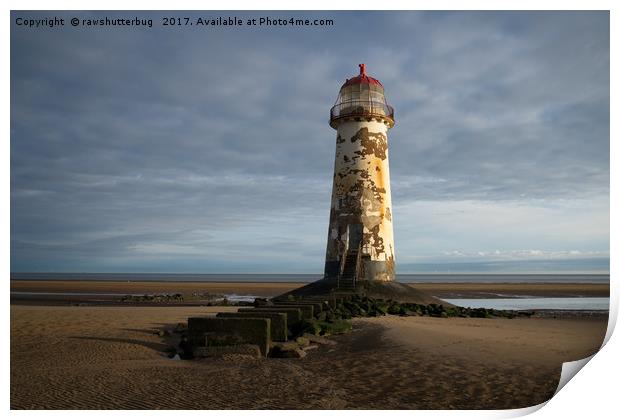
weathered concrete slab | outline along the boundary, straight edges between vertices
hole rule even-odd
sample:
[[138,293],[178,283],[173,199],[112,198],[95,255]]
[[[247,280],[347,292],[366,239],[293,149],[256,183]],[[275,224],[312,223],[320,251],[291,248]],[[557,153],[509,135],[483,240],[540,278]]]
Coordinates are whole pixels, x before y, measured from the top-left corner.
[[285,341],[288,339],[287,322],[287,313],[255,312],[236,312],[230,313],[226,312],[224,313],[218,313],[215,317],[228,318],[269,318],[271,321],[271,337],[273,341]]
[[216,346],[194,347],[193,354],[195,358],[207,357],[220,357],[230,355],[244,355],[259,358],[262,356],[259,346],[252,344],[241,344],[243,345],[221,346]]
[[275,302],[275,308],[279,309],[280,308],[297,308],[301,310],[302,318],[308,320],[312,319],[314,315],[314,306],[310,304],[293,303]]
[[317,301],[313,301],[305,300],[305,299],[297,303],[304,304],[309,304],[313,306],[313,312],[314,316],[321,312],[325,309],[327,309],[327,305],[323,302]]
[[245,308],[240,308],[238,313],[252,313],[250,312],[259,313],[285,313],[287,316],[287,321],[288,327],[302,320],[302,316],[300,308],[292,308],[278,307],[272,306],[274,307]]
[[271,342],[271,320],[268,318],[228,318],[206,317],[192,317],[188,319],[188,339],[191,345],[196,347],[225,346],[244,344],[254,344],[259,346],[262,354],[267,356]]
[[291,306],[308,305],[313,307],[313,315],[315,315],[320,312],[321,312],[323,308],[323,304],[320,302],[314,302],[303,300],[299,300],[301,301],[276,301],[274,302],[274,306],[280,307],[281,306]]
[[324,306],[329,306],[330,304],[330,299],[326,297],[327,298],[302,298],[301,301],[304,302],[316,303],[320,303]]
[[303,297],[296,302],[303,303],[320,303],[322,306],[322,310],[325,310],[329,308],[335,308],[337,305],[336,298],[332,296],[326,295],[328,296],[313,296]]

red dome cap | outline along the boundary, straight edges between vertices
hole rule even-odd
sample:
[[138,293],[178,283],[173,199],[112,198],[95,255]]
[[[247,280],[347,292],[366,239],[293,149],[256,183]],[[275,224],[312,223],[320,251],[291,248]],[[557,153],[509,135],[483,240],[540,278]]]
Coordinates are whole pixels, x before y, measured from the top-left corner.
[[358,76],[346,80],[342,87],[357,84],[372,84],[377,85],[383,87],[383,86],[377,79],[370,77],[366,74],[366,68],[365,64],[359,64],[360,72]]

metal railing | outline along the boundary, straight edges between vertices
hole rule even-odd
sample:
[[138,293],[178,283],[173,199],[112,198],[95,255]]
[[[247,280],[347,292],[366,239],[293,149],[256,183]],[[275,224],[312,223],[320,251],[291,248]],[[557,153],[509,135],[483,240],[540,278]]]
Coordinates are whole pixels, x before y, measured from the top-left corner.
[[353,289],[357,288],[356,287],[356,284],[360,275],[362,274],[362,260],[361,255],[362,257],[362,251],[361,253],[362,248],[361,243],[357,250],[356,261],[356,265],[355,274],[353,280]]
[[341,255],[339,270],[337,278],[337,286],[340,290],[341,286],[340,282],[343,276],[344,271],[347,257],[349,248],[348,247],[348,240],[347,240],[344,245],[344,249],[342,254]]
[[330,123],[340,118],[349,117],[386,117],[392,120],[394,119],[394,109],[389,105],[382,102],[365,101],[359,100],[345,102],[339,103],[333,106],[330,111]]
[[[352,280],[352,286],[354,290],[358,279],[362,271],[362,246],[361,243],[358,247],[356,254],[355,267]],[[346,266],[347,258],[349,254],[349,249],[347,248],[341,257],[339,271],[337,279],[337,288],[341,289],[342,285],[341,284]]]

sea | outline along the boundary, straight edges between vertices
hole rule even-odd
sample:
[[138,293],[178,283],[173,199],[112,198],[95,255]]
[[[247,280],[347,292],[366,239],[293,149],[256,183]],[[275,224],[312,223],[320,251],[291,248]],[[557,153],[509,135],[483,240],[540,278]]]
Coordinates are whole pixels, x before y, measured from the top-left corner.
[[[123,281],[196,282],[289,282],[308,283],[322,278],[322,274],[204,274],[172,273],[62,273],[58,272],[50,273],[30,273],[20,272],[11,274],[11,280],[76,280]],[[551,283],[610,283],[610,274],[485,274],[397,274],[397,281],[404,283]]]

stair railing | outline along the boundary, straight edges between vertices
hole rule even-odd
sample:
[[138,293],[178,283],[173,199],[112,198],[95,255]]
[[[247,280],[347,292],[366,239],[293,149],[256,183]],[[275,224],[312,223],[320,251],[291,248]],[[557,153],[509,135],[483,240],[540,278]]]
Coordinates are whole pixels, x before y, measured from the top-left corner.
[[362,247],[361,242],[358,248],[356,257],[356,261],[355,272],[353,278],[353,289],[355,289],[358,278],[361,273],[362,267],[362,257],[361,259],[362,251]]
[[[352,279],[353,284],[352,285],[354,290],[359,276],[360,276],[362,268],[362,245],[360,244],[357,250],[355,262],[355,268]],[[343,277],[346,266],[346,262],[348,258],[349,249],[345,248],[346,250],[342,257],[340,261],[340,265],[339,272],[337,280],[337,287],[339,288],[342,286],[341,281]]]
[[346,262],[346,258],[348,254],[348,239],[344,244],[344,249],[342,254],[341,255],[339,271],[337,279],[337,287],[339,288],[341,287],[340,282],[342,278],[344,271]]

